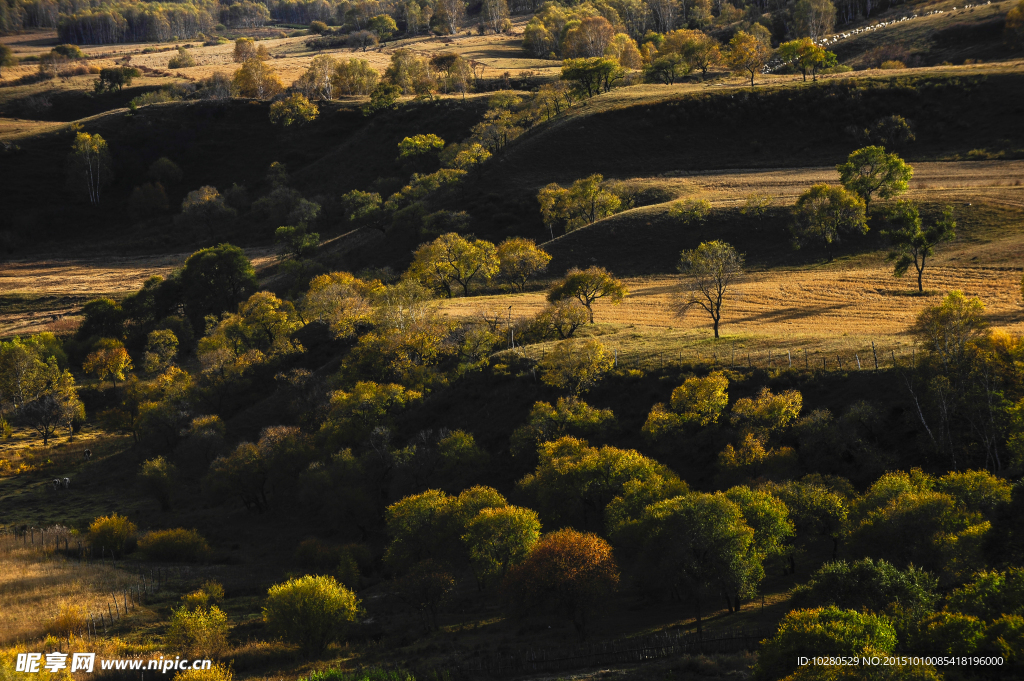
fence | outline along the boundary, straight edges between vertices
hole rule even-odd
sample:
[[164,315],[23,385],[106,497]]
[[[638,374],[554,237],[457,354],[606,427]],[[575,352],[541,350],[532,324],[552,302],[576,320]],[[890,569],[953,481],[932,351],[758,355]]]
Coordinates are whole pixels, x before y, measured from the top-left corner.
[[639,663],[684,654],[717,653],[732,653],[756,648],[762,640],[771,635],[773,631],[756,629],[736,629],[710,632],[664,632],[647,636],[577,646],[572,648],[550,649],[528,649],[516,652],[498,653],[483,657],[473,663],[466,663],[465,670],[497,676],[539,672],[557,672],[609,664]]
[[[611,348],[615,368],[657,370],[697,366],[706,366],[722,368],[757,368],[769,370],[799,370],[820,372],[875,371],[893,368],[917,368],[916,348],[900,347],[882,348],[872,341],[870,346],[854,350],[846,348],[832,351],[820,349],[773,349],[751,352],[740,348],[668,350],[626,350]],[[546,348],[523,346],[511,351],[505,350],[499,354],[516,352],[535,360],[542,360],[546,355]]]

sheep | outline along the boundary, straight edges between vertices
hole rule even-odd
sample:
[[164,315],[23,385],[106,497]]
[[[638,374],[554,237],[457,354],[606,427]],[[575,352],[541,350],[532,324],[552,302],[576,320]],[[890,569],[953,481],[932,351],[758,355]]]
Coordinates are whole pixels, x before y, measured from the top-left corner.
[[92,457],[92,453],[90,449],[86,449],[84,452],[84,460],[86,461],[90,461]]
[[61,481],[61,487],[64,489],[69,489],[70,484],[70,480],[68,477],[64,477]]
[[54,478],[51,484],[52,484],[55,491],[59,490],[60,488],[61,483],[60,479],[56,478]]

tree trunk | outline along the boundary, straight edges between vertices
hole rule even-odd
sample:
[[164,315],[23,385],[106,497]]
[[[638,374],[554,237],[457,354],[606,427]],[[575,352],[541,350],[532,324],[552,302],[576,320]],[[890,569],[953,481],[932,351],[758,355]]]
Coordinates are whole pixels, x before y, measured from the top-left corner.
[[714,318],[713,326],[714,328],[714,337],[716,340],[719,339],[719,318]]

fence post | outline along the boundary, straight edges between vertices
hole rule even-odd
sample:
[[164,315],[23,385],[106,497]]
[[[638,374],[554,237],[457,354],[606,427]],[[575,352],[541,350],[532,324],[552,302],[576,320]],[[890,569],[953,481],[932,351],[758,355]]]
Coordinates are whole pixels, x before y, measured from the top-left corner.
[[878,369],[878,362],[876,349],[874,340],[871,342],[872,346],[872,350],[874,361],[875,370],[877,371]]
[[792,362],[791,351],[787,349],[787,354],[788,364],[789,368],[792,368]]
[[768,365],[769,371],[772,367],[772,353],[771,349],[769,349],[768,356]]
[[891,349],[891,355],[893,363],[893,368],[896,368],[897,366],[896,358],[895,357],[894,350]]
[[859,359],[859,354],[855,354],[855,357],[857,365],[858,370],[861,370],[861,363]]
[[616,348],[614,351],[613,368],[617,368],[617,359],[618,353]]

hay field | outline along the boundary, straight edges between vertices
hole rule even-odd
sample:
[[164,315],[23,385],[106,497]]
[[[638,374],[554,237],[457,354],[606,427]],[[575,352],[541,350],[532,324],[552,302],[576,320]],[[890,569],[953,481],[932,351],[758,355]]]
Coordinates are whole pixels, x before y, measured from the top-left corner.
[[[68,322],[67,316],[75,314],[87,300],[101,296],[121,297],[138,290],[147,279],[154,275],[166,276],[183,265],[190,253],[176,253],[153,256],[123,257],[113,256],[100,258],[9,261],[0,264],[0,337],[31,334],[55,329]],[[279,256],[274,248],[248,248],[246,253],[257,269],[275,262]]]

